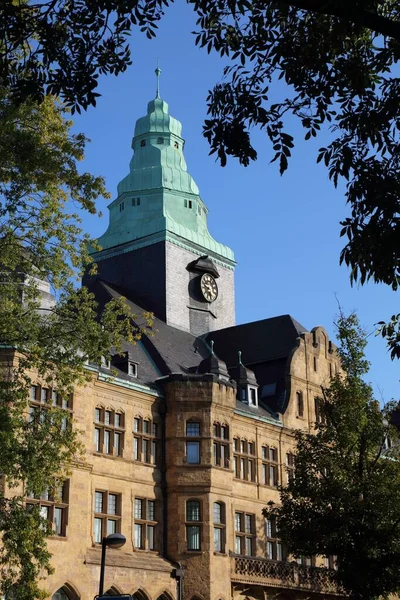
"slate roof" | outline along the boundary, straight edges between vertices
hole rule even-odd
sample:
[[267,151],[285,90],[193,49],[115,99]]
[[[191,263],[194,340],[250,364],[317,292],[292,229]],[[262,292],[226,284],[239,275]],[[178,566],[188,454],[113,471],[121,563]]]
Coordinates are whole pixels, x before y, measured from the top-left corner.
[[[140,365],[138,372],[138,380],[149,383],[154,382],[156,378],[174,373],[187,373],[194,372],[205,357],[209,356],[210,352],[204,341],[187,332],[178,329],[169,325],[155,317],[153,326],[149,334],[145,333],[136,345],[124,344],[132,356],[137,356],[137,361]],[[146,309],[125,296],[117,287],[97,279],[97,288],[95,292],[97,298],[102,297],[101,301],[105,302],[111,298],[125,297],[135,316],[134,323],[139,327],[145,326],[146,322],[142,314]]]
[[203,336],[208,344],[213,340],[215,353],[226,362],[228,369],[238,365],[238,351],[242,351],[242,361],[245,366],[279,359],[287,357],[296,344],[296,338],[308,330],[289,315],[284,315],[213,331]]

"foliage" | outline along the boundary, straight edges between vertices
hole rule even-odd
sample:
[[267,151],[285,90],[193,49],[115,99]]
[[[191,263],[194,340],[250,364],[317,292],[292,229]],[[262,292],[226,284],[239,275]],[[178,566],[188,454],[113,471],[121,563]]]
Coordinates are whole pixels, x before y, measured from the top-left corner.
[[[98,364],[112,346],[119,348],[122,338],[133,341],[142,333],[132,326],[131,315],[124,302],[110,302],[100,313],[93,297],[86,288],[76,289],[76,280],[85,269],[91,269],[87,247],[90,238],[82,235],[78,218],[70,209],[74,205],[96,214],[95,200],[105,194],[103,179],[79,172],[77,162],[83,158],[85,139],[82,135],[71,135],[69,122],[65,121],[63,108],[49,96],[39,106],[32,101],[16,105],[3,89],[0,93],[0,159],[2,167],[0,171],[0,382],[0,493],[0,594],[9,591],[12,585],[18,600],[33,600],[40,597],[38,577],[51,570],[49,553],[46,548],[47,525],[35,510],[27,513],[23,498],[27,491],[39,496],[48,486],[57,488],[74,462],[82,459],[77,429],[70,424],[65,427],[65,411],[49,405],[38,413],[28,413],[30,385],[40,383],[64,396],[70,394],[74,386],[87,380],[86,359]],[[56,304],[43,288],[47,283],[58,299]]]
[[323,421],[315,424],[316,433],[296,432],[295,475],[288,485],[280,489],[280,507],[271,503],[263,512],[270,518],[276,518],[281,538],[293,555],[315,555],[336,556],[337,568],[336,577],[338,582],[352,598],[363,599],[385,597],[400,590],[400,576],[398,570],[400,555],[400,465],[396,433],[388,423],[392,405],[381,411],[373,396],[372,389],[363,379],[368,370],[369,365],[364,356],[365,334],[360,328],[356,316],[342,317],[338,320],[339,353],[346,376],[338,373],[331,381],[329,388],[322,390],[321,406]]

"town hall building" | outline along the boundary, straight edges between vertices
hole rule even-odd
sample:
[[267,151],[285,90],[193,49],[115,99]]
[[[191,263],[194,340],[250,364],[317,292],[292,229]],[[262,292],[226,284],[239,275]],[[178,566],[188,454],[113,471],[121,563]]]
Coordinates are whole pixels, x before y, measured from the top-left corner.
[[[147,114],[137,120],[132,141],[132,156],[128,173],[119,184],[117,197],[109,205],[109,227],[99,239],[101,250],[92,251],[98,272],[82,281],[95,293],[100,307],[113,298],[125,297],[140,328],[145,310],[154,313],[154,328],[135,345],[126,343],[122,353],[106,356],[102,365],[87,365],[92,375],[90,383],[76,390],[67,407],[82,433],[86,453],[84,465],[76,465],[57,502],[47,494],[26,501],[39,504],[55,530],[48,543],[55,571],[43,584],[52,600],[92,600],[98,592],[102,537],[120,531],[128,539],[123,549],[107,551],[105,589],[110,596],[122,593],[132,594],[137,600],[223,600],[322,599],[339,595],[331,578],[331,557],[288,557],[274,522],[267,521],[261,512],[269,500],[279,501],[278,487],[293,475],[294,429],[312,430],[319,417],[318,394],[340,366],[334,347],[322,326],[308,331],[289,314],[240,325],[235,325],[234,252],[209,234],[207,223],[208,209],[186,167],[181,123],[170,115],[169,108],[157,90],[156,98],[148,103]],[[51,397],[52,391],[38,383],[32,387],[32,406]]]

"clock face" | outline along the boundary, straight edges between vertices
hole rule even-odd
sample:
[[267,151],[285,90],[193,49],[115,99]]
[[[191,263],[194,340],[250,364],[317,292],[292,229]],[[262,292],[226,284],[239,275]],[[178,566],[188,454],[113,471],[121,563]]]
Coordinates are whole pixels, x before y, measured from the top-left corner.
[[215,301],[218,296],[218,289],[217,284],[213,276],[208,273],[206,273],[201,276],[200,285],[201,291],[203,296],[206,301],[211,302]]

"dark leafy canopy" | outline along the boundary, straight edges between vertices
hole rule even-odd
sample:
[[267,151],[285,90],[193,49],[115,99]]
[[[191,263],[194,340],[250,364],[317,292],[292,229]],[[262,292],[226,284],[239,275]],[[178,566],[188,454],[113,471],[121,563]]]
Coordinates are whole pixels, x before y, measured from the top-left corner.
[[[358,324],[357,318],[353,315],[347,318],[341,317],[338,323],[338,336],[341,343],[340,355],[348,376],[338,374],[331,380],[330,388],[322,390],[321,407],[326,422],[316,424],[316,435],[298,432],[296,437],[295,476],[288,486],[280,490],[281,506],[270,505],[264,512],[267,516],[276,518],[281,537],[293,555],[332,555],[337,557],[337,581],[352,598],[370,600],[400,592],[400,575],[398,567],[400,559],[400,464],[396,433],[388,424],[385,413],[393,409],[389,406],[382,412],[374,398],[371,387],[362,380],[369,368],[364,356],[365,337]],[[391,436],[392,446],[388,447],[388,437]]]
[[99,94],[95,91],[99,74],[108,73],[117,74],[124,71],[131,62],[127,38],[132,26],[136,26],[150,38],[154,36],[163,6],[168,5],[168,0],[74,0],[26,1],[2,0],[0,8],[0,84],[8,88],[15,97],[23,99],[29,96],[40,101],[46,93],[62,97],[67,105],[77,110],[95,104]]
[[[41,382],[43,386],[57,391],[61,398],[70,394],[76,384],[84,384],[90,375],[85,368],[85,360],[99,364],[103,355],[107,355],[111,346],[119,347],[122,339],[133,341],[142,333],[132,326],[131,314],[123,302],[111,302],[100,314],[93,297],[86,288],[77,288],[76,281],[83,270],[91,267],[87,247],[90,239],[82,234],[78,217],[70,210],[74,205],[96,214],[96,199],[106,193],[102,178],[79,172],[78,163],[83,157],[85,138],[81,135],[72,135],[62,107],[49,96],[39,105],[32,101],[16,105],[4,90],[0,90],[0,271],[0,491],[0,597],[13,589],[15,600],[32,600],[41,597],[39,577],[52,570],[46,543],[49,527],[37,509],[27,513],[24,496],[29,492],[39,497],[46,488],[51,494],[65,478],[72,464],[81,459],[78,431],[75,427],[65,426],[66,412],[50,405],[32,414],[28,410],[30,386]],[[57,296],[57,304],[47,303],[41,307],[43,281],[47,281]]]

